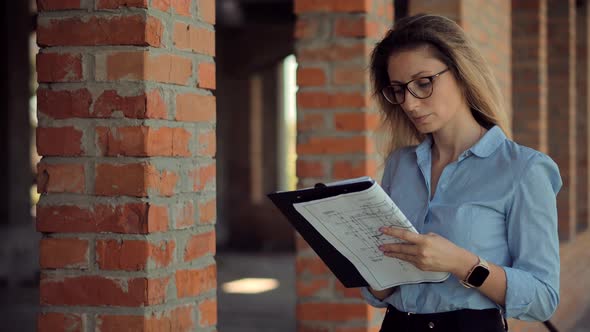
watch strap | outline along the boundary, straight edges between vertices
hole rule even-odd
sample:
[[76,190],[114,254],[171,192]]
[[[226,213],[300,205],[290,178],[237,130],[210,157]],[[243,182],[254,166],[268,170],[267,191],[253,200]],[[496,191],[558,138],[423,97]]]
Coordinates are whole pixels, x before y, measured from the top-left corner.
[[478,256],[479,261],[478,265],[480,265],[484,267],[489,270],[489,265],[487,261],[481,257]]
[[488,262],[484,259],[482,257],[478,256],[478,263],[473,266],[469,271],[464,280],[460,280],[461,283],[464,287],[469,288],[476,288],[476,286],[472,285],[469,281],[471,275],[476,268],[481,266],[482,267],[489,271],[489,266]]

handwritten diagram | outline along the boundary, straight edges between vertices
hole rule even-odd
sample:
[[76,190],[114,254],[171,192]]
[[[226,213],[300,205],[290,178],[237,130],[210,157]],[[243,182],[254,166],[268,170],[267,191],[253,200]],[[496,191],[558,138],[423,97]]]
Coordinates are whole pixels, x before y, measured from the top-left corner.
[[[329,210],[324,213],[327,222],[325,224],[326,228],[335,234],[341,233],[345,238],[352,237],[350,242],[359,244],[359,251],[368,259],[373,262],[381,262],[385,257],[378,247],[385,243],[397,243],[402,241],[383,234],[379,231],[379,227],[388,226],[406,229],[414,228],[400,217],[401,212],[397,206],[390,204],[385,200],[374,202],[368,201],[361,204],[357,207],[349,209]],[[406,269],[408,264],[402,261],[398,261],[401,267]]]
[[411,223],[377,183],[367,190],[307,202],[294,204],[294,208],[327,240],[340,252],[353,263],[359,272],[374,289],[382,289],[400,284],[444,280],[449,274],[422,271],[407,262],[386,256],[377,248],[382,244],[402,242],[401,240],[382,234],[378,229],[384,226],[397,227],[417,232]]

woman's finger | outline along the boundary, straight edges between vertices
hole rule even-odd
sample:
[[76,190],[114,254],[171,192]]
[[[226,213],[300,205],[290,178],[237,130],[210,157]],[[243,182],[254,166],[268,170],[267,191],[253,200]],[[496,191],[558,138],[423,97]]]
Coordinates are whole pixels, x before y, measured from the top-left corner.
[[409,243],[398,243],[394,244],[384,244],[379,246],[380,251],[398,253],[409,255],[415,255],[418,253],[418,249],[416,245]]
[[401,239],[402,240],[412,243],[420,243],[422,240],[422,235],[403,229],[392,227],[382,227],[378,230],[380,231],[384,234]]
[[390,252],[384,252],[384,255],[390,257],[399,259],[410,263],[414,264],[415,260],[414,256],[409,255],[400,253]]

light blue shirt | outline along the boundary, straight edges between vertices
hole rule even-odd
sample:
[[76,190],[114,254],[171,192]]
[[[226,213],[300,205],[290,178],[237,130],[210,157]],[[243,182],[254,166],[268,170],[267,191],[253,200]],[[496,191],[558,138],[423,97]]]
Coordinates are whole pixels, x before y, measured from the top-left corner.
[[559,275],[560,271],[556,197],[562,183],[557,165],[547,156],[537,151],[517,144],[507,138],[499,127],[494,126],[473,147],[461,154],[458,160],[446,166],[441,174],[434,196],[430,200],[431,151],[432,139],[430,135],[419,145],[400,149],[391,154],[387,160],[381,185],[421,234],[433,232],[503,268],[507,279],[506,302],[505,307],[500,307],[476,289],[465,288],[453,274],[445,282],[400,285],[389,298],[379,301],[363,287],[362,294],[370,305],[383,308],[389,303],[401,311],[420,313],[442,312],[466,308],[473,309],[500,308],[505,316],[526,320],[547,320],[552,316],[559,302]]

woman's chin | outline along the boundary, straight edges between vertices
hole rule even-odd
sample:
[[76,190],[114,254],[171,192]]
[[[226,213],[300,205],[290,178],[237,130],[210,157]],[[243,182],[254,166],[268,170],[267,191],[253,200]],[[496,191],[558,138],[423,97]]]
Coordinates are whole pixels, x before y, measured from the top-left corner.
[[415,126],[417,130],[420,134],[429,134],[436,130],[430,125],[424,124],[420,125],[415,125]]

